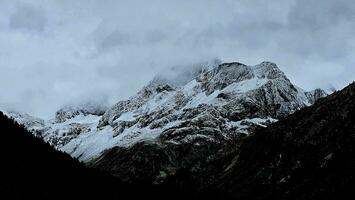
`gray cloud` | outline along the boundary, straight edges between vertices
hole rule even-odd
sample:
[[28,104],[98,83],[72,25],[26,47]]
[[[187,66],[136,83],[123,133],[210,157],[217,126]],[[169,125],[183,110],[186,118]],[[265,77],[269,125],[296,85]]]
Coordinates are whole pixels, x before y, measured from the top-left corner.
[[163,31],[159,30],[151,30],[153,31],[148,31],[145,36],[144,41],[144,42],[149,43],[154,43],[152,44],[158,43],[165,39],[166,37],[167,39],[167,36]]
[[42,32],[44,30],[46,23],[46,19],[45,14],[43,10],[37,7],[34,7],[29,4],[22,4],[17,6],[16,11],[11,15],[10,20],[10,24],[11,28],[15,29],[26,30]]
[[327,0],[320,2],[316,0],[298,0],[292,9],[289,14],[289,29],[300,29],[311,30],[316,31],[320,29],[327,29],[332,28],[332,26],[340,24],[346,21],[350,21],[354,19],[355,11],[355,6],[353,2],[348,0],[340,0],[336,1],[332,0]]
[[96,47],[100,50],[109,50],[116,47],[120,47],[120,46],[132,44],[134,41],[131,36],[122,32],[121,30],[117,29],[111,29],[105,28],[103,24],[102,26],[97,27],[97,28],[94,34],[96,42]]
[[104,2],[97,0],[59,0],[55,1],[35,0],[1,0],[0,6],[0,89],[3,93],[0,97],[0,107],[12,108],[42,116],[47,116],[63,105],[74,102],[80,102],[88,99],[106,101],[110,104],[132,95],[158,73],[166,71],[173,66],[181,67],[203,62],[217,57],[225,61],[238,61],[252,65],[267,60],[276,62],[296,84],[307,89],[332,85],[340,88],[355,79],[355,59],[352,53],[355,48],[355,4],[350,0],[277,0],[273,1],[257,0],[153,0],[149,1],[139,0],[108,0]]

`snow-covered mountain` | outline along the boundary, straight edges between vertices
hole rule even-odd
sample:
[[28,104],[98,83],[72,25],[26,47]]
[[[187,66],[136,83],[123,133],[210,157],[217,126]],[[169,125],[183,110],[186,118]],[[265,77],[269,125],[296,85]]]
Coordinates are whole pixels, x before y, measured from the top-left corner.
[[282,71],[274,63],[266,62],[253,66],[249,66],[235,62],[214,65],[187,74],[188,80],[179,78],[184,81],[175,81],[176,77],[167,79],[159,77],[154,79],[134,96],[124,101],[119,102],[107,109],[98,105],[66,107],[56,112],[55,119],[46,121],[15,113],[8,113],[31,130],[35,130],[36,134],[56,147],[85,162],[95,162],[111,149],[118,147],[123,148],[131,148],[142,141],[162,145],[172,145],[189,144],[198,146],[203,145],[205,140],[219,143],[228,140],[238,135],[250,134],[257,126],[265,126],[304,107],[311,105],[319,98],[326,96],[325,92],[320,89],[308,92],[303,90],[292,84]]

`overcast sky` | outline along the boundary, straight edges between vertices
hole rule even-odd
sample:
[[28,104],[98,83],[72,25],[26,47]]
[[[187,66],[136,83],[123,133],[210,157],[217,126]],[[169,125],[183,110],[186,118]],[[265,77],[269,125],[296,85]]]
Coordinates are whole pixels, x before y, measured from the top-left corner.
[[182,66],[208,60],[217,57],[224,61],[239,61],[253,66],[265,60],[275,62],[288,76],[296,84],[306,89],[334,86],[340,89],[355,79],[355,5],[354,0],[166,0],[33,0],[0,0],[0,108],[15,109],[44,117],[51,115],[56,109],[65,104],[81,101],[85,99],[107,100],[109,104],[133,94],[145,84],[157,73],[171,66]]

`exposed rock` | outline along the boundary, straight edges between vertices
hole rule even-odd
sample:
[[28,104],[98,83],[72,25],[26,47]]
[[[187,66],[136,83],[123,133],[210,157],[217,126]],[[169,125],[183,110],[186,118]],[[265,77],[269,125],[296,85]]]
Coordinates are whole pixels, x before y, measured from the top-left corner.
[[325,91],[321,89],[315,89],[315,90],[308,92],[306,92],[306,95],[309,100],[310,103],[313,104],[319,99],[327,95]]
[[95,115],[99,116],[103,115],[108,108],[105,105],[97,103],[87,103],[79,105],[66,106],[63,108],[62,108],[55,113],[55,122],[58,123],[62,123],[79,115]]

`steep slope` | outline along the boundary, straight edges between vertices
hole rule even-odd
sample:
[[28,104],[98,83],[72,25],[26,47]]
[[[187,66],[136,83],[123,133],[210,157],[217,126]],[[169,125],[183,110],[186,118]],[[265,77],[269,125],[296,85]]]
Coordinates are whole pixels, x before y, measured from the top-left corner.
[[244,139],[235,157],[225,169],[221,177],[212,188],[218,187],[226,191],[231,196],[237,199],[270,199],[348,199],[354,197],[355,191],[355,82],[345,89],[319,101],[312,106],[297,112],[264,129],[260,130]]

